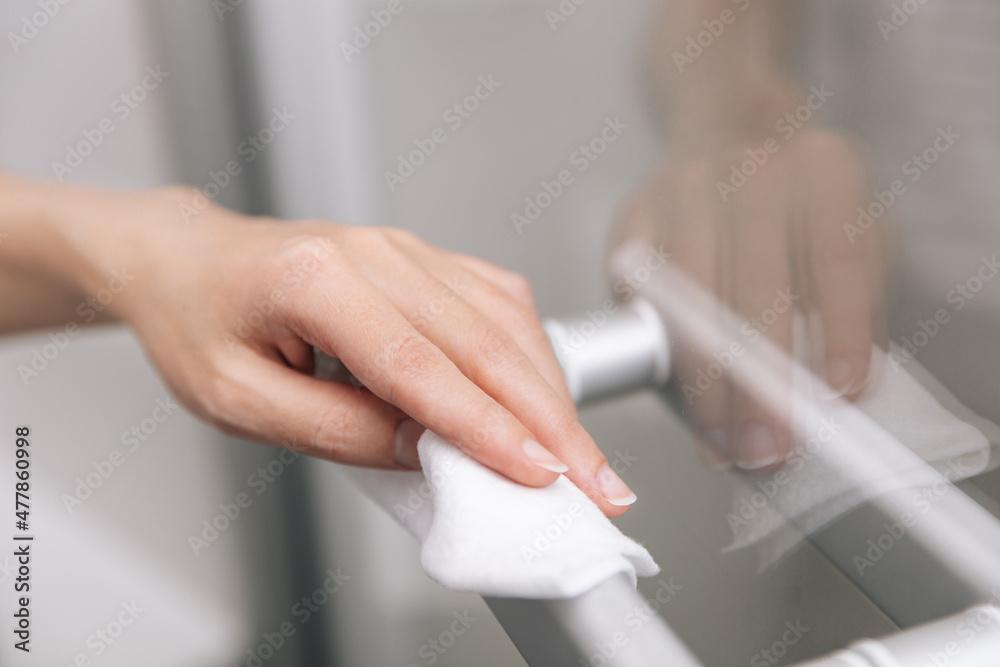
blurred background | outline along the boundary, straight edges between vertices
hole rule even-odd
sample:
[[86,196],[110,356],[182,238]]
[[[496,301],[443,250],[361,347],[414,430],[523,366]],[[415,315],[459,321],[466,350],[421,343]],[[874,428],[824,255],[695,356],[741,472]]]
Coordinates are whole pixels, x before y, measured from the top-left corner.
[[[568,315],[596,306],[610,295],[604,267],[614,226],[625,203],[671,153],[676,128],[663,120],[675,89],[662,88],[657,68],[677,64],[655,48],[666,4],[655,0],[622,3],[533,0],[257,0],[251,1],[7,0],[0,9],[5,44],[0,49],[0,167],[35,177],[135,190],[179,182],[218,192],[217,201],[244,212],[404,227],[443,247],[483,257],[530,277],[543,315]],[[31,425],[35,459],[35,650],[26,658],[3,642],[0,661],[13,665],[99,665],[521,665],[524,661],[478,597],[447,593],[422,574],[414,541],[354,489],[333,464],[302,459],[286,464],[277,450],[220,436],[173,405],[133,336],[123,328],[94,326],[73,340],[34,378],[16,370],[52,340],[46,331],[0,342],[0,433]],[[885,190],[907,161],[950,125],[962,137],[893,206],[885,284],[887,337],[901,344],[962,283],[998,248],[1000,56],[1000,8],[985,0],[919,4],[896,26],[891,2],[770,2],[789,23],[778,27],[796,80],[835,91],[813,122],[851,134],[875,190]],[[710,471],[698,458],[684,417],[650,392],[587,408],[582,419],[608,457],[631,461],[622,475],[640,501],[617,525],[647,546],[680,591],[660,612],[706,665],[789,664],[892,629],[896,625],[806,541],[762,573],[751,551],[726,552],[734,478]],[[919,352],[919,360],[965,404],[984,417],[997,420],[1000,285],[987,284]],[[427,646],[466,610],[477,621],[442,655]],[[574,170],[574,182],[533,217],[530,203],[562,169]],[[75,167],[66,154],[107,118],[114,126]],[[774,661],[761,655],[797,621],[810,630]],[[448,138],[411,171],[400,165],[438,127]],[[600,155],[579,156],[610,122],[623,129]],[[0,556],[3,617],[9,613],[12,558]],[[997,482],[991,473],[968,484],[989,507]],[[235,158],[244,170],[223,185],[217,175]],[[244,150],[251,136],[263,143],[252,162]],[[235,516],[231,505],[241,492],[253,500]],[[740,14],[743,1],[704,5]],[[276,114],[287,120],[280,131],[262,134]],[[651,594],[660,578],[639,584]],[[125,461],[107,465],[116,449]]]

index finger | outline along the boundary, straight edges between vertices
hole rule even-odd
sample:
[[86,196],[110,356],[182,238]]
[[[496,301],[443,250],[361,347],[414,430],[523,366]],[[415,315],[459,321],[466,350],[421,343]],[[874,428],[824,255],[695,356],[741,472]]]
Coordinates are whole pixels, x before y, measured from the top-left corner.
[[813,149],[836,168],[813,171],[807,174],[806,183],[810,242],[808,250],[813,268],[811,285],[817,307],[821,314],[825,339],[827,382],[836,393],[850,398],[858,394],[867,383],[873,344],[873,321],[872,312],[875,300],[872,291],[876,286],[868,265],[868,248],[875,236],[874,230],[869,230],[859,238],[847,232],[862,197],[861,167],[849,144],[835,135],[815,138]]
[[[507,408],[465,375],[440,346],[420,333],[379,290],[366,280],[346,270],[330,277],[338,289],[331,290],[315,284],[311,288],[309,317],[299,317],[300,335],[309,343],[340,359],[374,394],[395,405],[419,422],[485,465],[519,483],[535,487],[550,485],[568,467],[550,453],[555,447],[539,444],[551,440],[551,434],[534,433]],[[625,511],[599,495],[596,485],[578,484],[606,514],[615,515]],[[538,415],[553,417],[553,406],[535,406],[530,410],[518,404],[518,415],[529,412],[535,427],[539,425]],[[561,435],[578,441],[585,450],[595,446],[580,426],[580,432]],[[552,403],[564,412],[566,408],[539,374],[536,381],[548,388]],[[415,280],[402,280],[395,283],[416,289],[420,284]],[[343,327],[343,321],[364,322],[364,327]],[[462,330],[465,325],[448,318],[452,330]],[[511,387],[518,386],[517,376],[502,379]],[[520,363],[512,351],[513,363],[504,365],[508,369]],[[452,349],[452,356],[463,356]]]

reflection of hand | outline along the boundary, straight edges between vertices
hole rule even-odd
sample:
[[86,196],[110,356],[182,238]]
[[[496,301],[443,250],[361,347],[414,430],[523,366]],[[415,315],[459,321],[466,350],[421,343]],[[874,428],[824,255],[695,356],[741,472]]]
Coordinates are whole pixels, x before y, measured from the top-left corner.
[[[552,350],[536,315],[529,285],[523,278],[481,260],[440,250],[401,230],[351,227],[320,222],[285,224],[262,218],[251,219],[209,204],[186,224],[178,210],[193,203],[194,190],[176,189],[130,195],[50,188],[46,193],[45,217],[55,220],[73,219],[70,258],[60,270],[85,293],[95,293],[106,280],[103,268],[123,268],[131,279],[108,309],[134,329],[171,388],[187,406],[223,431],[265,442],[293,446],[309,454],[344,463],[385,468],[417,468],[416,440],[426,426],[496,471],[530,487],[551,484],[563,471],[609,515],[620,515],[634,498],[581,426]],[[364,388],[312,378],[315,347],[342,361]],[[59,235],[71,226],[55,222]]]
[[[845,225],[854,223],[863,194],[864,180],[858,156],[846,140],[831,132],[803,130],[786,143],[753,142],[711,155],[664,162],[626,205],[620,232],[623,238],[641,237],[667,248],[675,263],[733,309],[746,324],[731,339],[750,347],[761,334],[790,352],[793,340],[793,310],[799,310],[808,322],[812,369],[839,395],[853,397],[866,385],[873,337],[873,314],[880,277],[874,254],[878,232],[874,227],[860,236],[845,234]],[[743,392],[736,392],[726,378],[706,382],[706,373],[725,351],[698,349],[698,341],[679,341],[675,378],[682,393],[681,404],[696,424],[702,450],[712,463],[750,470],[770,470],[780,464],[792,447],[789,429]]]

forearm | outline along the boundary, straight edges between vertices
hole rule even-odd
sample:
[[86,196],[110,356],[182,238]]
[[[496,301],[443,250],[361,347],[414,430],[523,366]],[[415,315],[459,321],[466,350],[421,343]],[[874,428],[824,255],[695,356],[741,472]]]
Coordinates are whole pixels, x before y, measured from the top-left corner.
[[53,237],[51,229],[45,220],[44,207],[45,189],[37,183],[16,177],[5,172],[0,172],[0,304],[0,332],[4,333],[63,324],[69,321],[74,315],[73,311],[83,296],[75,286],[66,282],[53,268],[66,259],[60,245]]
[[113,300],[125,287],[121,278],[114,279],[127,245],[135,243],[137,222],[120,214],[124,199],[142,200],[150,194],[121,194],[31,180],[0,171],[0,304],[0,334],[75,323],[81,325],[115,320],[118,314]]

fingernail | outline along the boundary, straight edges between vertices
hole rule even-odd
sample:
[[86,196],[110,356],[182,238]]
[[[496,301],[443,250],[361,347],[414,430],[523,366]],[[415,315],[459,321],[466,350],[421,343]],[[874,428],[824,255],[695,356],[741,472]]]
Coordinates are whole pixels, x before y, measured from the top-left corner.
[[[857,394],[866,388],[871,378],[871,368],[870,359],[860,355],[852,358],[852,368],[854,369],[855,379],[853,384],[849,391],[849,394]],[[858,369],[865,369],[865,374],[862,378],[858,374]]]
[[522,448],[528,459],[537,466],[549,471],[562,474],[568,471],[569,467],[557,458],[539,443],[531,439],[523,441]]
[[597,478],[598,485],[606,501],[612,505],[622,507],[631,505],[636,502],[637,497],[619,476],[612,469],[608,463],[605,463],[598,473]]
[[827,382],[833,393],[818,396],[822,399],[829,400],[836,399],[848,394],[854,385],[854,372],[851,362],[844,358],[836,358],[829,361],[827,365]]
[[405,419],[397,425],[394,440],[394,454],[396,462],[400,465],[413,470],[421,470],[421,466],[417,446],[417,442],[426,430],[423,426],[411,419]]
[[741,429],[739,437],[734,454],[734,462],[736,466],[744,470],[756,470],[765,468],[779,462],[784,458],[772,428],[761,424],[748,424]]

